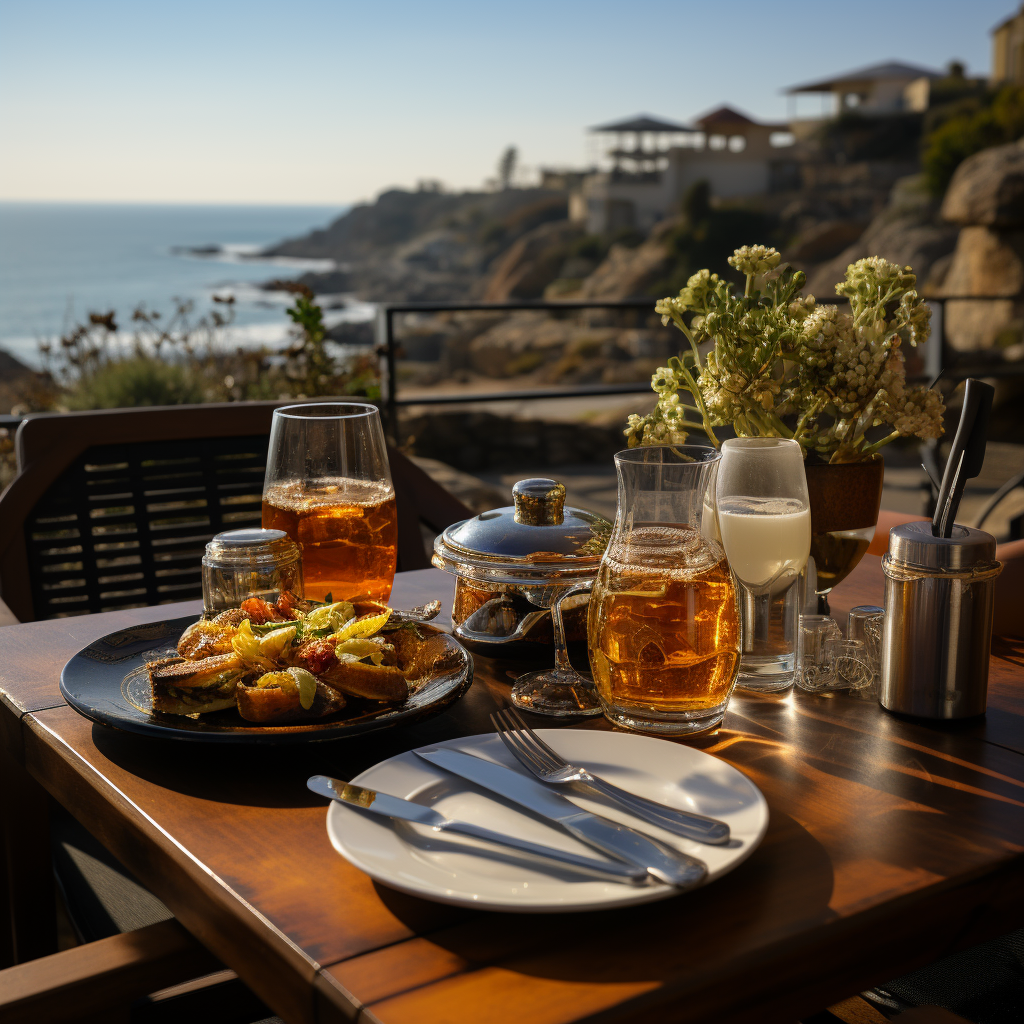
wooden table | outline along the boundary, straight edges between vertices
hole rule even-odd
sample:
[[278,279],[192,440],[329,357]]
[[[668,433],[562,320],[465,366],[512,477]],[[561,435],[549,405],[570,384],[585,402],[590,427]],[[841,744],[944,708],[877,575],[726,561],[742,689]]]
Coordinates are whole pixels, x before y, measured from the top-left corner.
[[[761,848],[733,874],[703,890],[651,905],[616,911],[542,916],[482,913],[430,903],[380,887],[335,854],[326,837],[324,804],[304,788],[314,771],[349,777],[390,755],[430,742],[490,730],[487,714],[506,696],[514,665],[477,657],[475,682],[467,696],[444,714],[408,729],[296,750],[223,751],[143,739],[93,725],[62,704],[56,683],[64,661],[91,640],[130,623],[183,614],[195,607],[182,605],[9,627],[0,631],[0,738],[10,754],[171,908],[182,924],[289,1022],[353,1020],[403,1024],[462,1022],[557,1024],[573,1021],[789,1021],[958,949],[1019,927],[1024,907],[1024,699],[1021,647],[999,642],[992,660],[989,713],[983,721],[942,726],[902,720],[852,696],[736,696],[720,731],[695,743],[740,768],[763,790],[770,806],[771,824]],[[869,557],[834,595],[834,613],[881,599],[880,562]],[[401,607],[453,593],[450,578],[433,569],[399,576],[392,600]],[[587,719],[578,728],[610,728],[603,720]],[[28,823],[34,804],[27,796],[21,810]]]

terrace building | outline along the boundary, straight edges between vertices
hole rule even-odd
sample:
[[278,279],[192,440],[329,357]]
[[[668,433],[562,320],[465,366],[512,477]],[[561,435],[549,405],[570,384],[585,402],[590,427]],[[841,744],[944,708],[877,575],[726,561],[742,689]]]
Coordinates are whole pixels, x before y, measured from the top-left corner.
[[1024,4],[1021,10],[1001,23],[992,31],[993,45],[991,84],[996,86],[1006,84],[1024,85]]
[[659,220],[676,210],[688,189],[698,181],[707,180],[715,197],[729,199],[763,195],[779,186],[792,174],[791,137],[786,124],[761,123],[725,105],[685,125],[645,115],[592,128],[604,168],[585,176],[570,197],[570,217],[593,233],[612,233],[624,229],[648,230]]
[[[830,78],[794,86],[784,90],[790,101],[790,117],[794,132],[801,138],[807,137],[820,125],[846,111],[852,111],[873,116],[925,111],[929,107],[931,82],[945,77],[943,72],[899,62],[886,62],[842,73]],[[801,116],[798,107],[800,97],[817,96],[819,109],[813,116]]]

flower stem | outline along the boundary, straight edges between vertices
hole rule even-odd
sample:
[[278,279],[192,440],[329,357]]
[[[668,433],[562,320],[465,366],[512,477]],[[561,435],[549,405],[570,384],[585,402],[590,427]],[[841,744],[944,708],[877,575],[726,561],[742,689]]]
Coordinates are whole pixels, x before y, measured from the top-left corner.
[[864,447],[861,454],[870,455],[875,453],[882,447],[891,442],[900,436],[899,430],[894,430],[892,433],[873,443]]
[[715,448],[719,448],[720,444],[712,428],[707,410],[698,386],[689,369],[682,366],[681,373],[685,381],[686,386],[692,396],[701,415],[705,432]]

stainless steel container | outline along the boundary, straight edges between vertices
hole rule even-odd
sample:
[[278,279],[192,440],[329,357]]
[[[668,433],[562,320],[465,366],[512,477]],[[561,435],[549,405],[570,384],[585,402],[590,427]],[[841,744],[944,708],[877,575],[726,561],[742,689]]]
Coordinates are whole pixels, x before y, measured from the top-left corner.
[[[494,657],[548,660],[554,655],[550,605],[570,588],[594,581],[612,525],[599,515],[564,505],[565,487],[551,478],[520,480],[513,488],[514,507],[496,509],[450,526],[436,539],[432,563],[457,577],[453,615],[454,635],[471,650]],[[589,594],[581,593],[566,597],[561,606],[566,639],[570,645],[585,645]]]
[[924,718],[955,719],[983,714],[986,709],[995,581],[1002,567],[995,559],[996,540],[986,532],[955,525],[950,538],[935,537],[931,522],[914,522],[895,527],[890,531],[889,550],[882,563],[886,578],[885,615],[882,639],[880,702],[887,710]]

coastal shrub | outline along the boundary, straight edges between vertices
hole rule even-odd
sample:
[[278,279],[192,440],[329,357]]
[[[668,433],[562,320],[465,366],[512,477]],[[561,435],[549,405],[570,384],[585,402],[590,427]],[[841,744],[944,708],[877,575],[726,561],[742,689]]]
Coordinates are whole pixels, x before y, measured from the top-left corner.
[[718,206],[713,204],[710,186],[707,181],[698,181],[688,190],[681,204],[682,216],[677,225],[665,235],[664,241],[668,254],[668,265],[664,276],[647,290],[652,293],[678,293],[693,273],[704,267],[726,279],[734,279],[735,271],[728,265],[728,259],[746,238],[756,236],[778,241],[778,218],[745,206]]
[[293,324],[289,345],[284,349],[229,347],[225,332],[233,321],[233,300],[221,299],[205,316],[195,317],[192,302],[178,301],[169,318],[140,304],[131,315],[131,333],[120,330],[114,312],[94,313],[55,342],[41,343],[42,372],[27,376],[19,389],[18,412],[77,410],[249,400],[345,396],[361,396],[374,399],[380,396],[379,375],[372,350],[356,356],[344,355],[329,341],[321,310],[308,288],[299,286],[294,304],[286,311]]
[[934,198],[941,198],[959,164],[968,157],[986,148],[1014,141],[1024,136],[1024,87],[1007,85],[978,97],[969,97],[930,112],[926,126],[929,130],[923,140],[922,165],[927,187]]
[[182,364],[165,362],[149,356],[141,355],[110,362],[81,377],[68,392],[63,403],[70,410],[125,408],[199,403],[204,401],[204,391],[199,381]]
[[854,162],[874,160],[916,160],[922,131],[923,114],[908,112],[879,115],[867,115],[855,110],[846,110],[836,118],[826,123],[816,134],[821,151],[835,162]]

